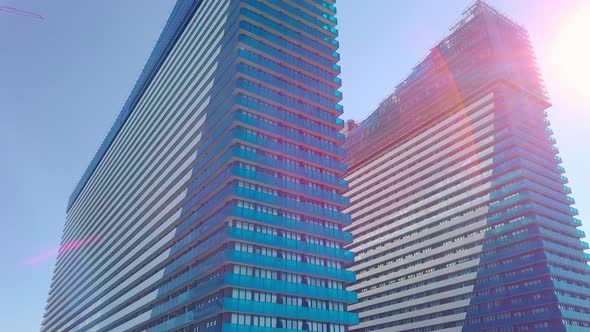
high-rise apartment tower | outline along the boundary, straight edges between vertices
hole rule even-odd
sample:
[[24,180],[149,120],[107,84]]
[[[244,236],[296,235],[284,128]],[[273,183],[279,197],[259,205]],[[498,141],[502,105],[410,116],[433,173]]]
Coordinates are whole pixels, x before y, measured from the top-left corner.
[[357,127],[351,124],[346,143],[350,207],[345,211],[351,214],[354,223],[345,229],[353,234],[354,242],[349,248],[356,256],[353,269],[358,279],[349,289],[358,292],[358,303],[349,306],[349,310],[359,313],[360,323],[350,331],[476,331],[497,332],[520,331],[590,331],[590,279],[583,236],[568,186],[545,110],[550,106],[540,79],[526,30],[481,1],[477,2],[464,13],[463,18],[374,112]]
[[71,197],[60,251],[55,269],[42,331],[295,331],[341,332],[358,322],[356,314],[344,311],[357,298],[343,286],[354,280],[354,273],[344,270],[354,259],[343,247],[352,237],[341,229],[351,221],[341,210],[349,203],[342,195],[347,185],[342,179],[345,172],[344,157],[340,99],[339,60],[334,0],[178,0],[175,7],[129,99]]

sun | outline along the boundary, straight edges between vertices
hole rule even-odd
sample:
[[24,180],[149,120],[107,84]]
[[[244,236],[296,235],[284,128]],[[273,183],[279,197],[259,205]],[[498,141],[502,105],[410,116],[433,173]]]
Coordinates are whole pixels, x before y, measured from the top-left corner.
[[562,19],[550,43],[550,47],[547,62],[549,73],[552,79],[558,84],[558,88],[571,97],[581,97],[590,98],[590,1],[580,1],[578,6]]

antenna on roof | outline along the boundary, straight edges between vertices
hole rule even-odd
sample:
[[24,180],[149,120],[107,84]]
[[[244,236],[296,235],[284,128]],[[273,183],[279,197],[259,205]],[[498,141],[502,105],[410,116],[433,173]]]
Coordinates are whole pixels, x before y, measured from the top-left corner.
[[0,6],[0,12],[4,12],[16,14],[35,18],[43,20],[46,18],[42,16],[42,15],[17,9],[18,8],[4,6]]

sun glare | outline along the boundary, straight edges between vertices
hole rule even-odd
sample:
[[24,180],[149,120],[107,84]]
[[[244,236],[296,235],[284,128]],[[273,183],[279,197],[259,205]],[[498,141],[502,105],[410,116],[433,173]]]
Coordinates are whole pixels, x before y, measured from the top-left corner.
[[581,1],[577,8],[563,18],[555,32],[554,37],[550,45],[550,50],[548,59],[549,73],[558,84],[557,88],[562,89],[571,97],[590,97],[590,1]]

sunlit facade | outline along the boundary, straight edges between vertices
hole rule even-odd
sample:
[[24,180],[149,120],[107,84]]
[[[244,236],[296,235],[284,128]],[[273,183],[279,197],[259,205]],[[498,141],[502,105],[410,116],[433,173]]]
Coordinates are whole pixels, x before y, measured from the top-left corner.
[[345,285],[355,280],[354,273],[346,270],[353,260],[352,253],[342,248],[352,240],[343,227],[350,224],[350,217],[340,211],[349,204],[342,194],[348,186],[342,178],[345,172],[341,113],[336,11],[333,0],[242,0],[178,1],[129,99],[71,197],[63,237],[63,248],[58,257],[42,327],[42,331],[298,331],[343,332],[358,321],[356,314],[345,311],[347,305],[356,302],[356,294],[345,289]]
[[345,229],[353,234],[354,243],[347,248],[355,253],[354,271],[358,279],[348,289],[358,293],[358,303],[349,306],[349,310],[359,313],[360,323],[350,331],[443,331],[448,332],[471,331],[501,332],[516,331],[590,331],[590,279],[587,249],[573,203],[545,110],[550,106],[537,70],[526,30],[479,0],[465,12],[464,17],[374,112],[358,126],[347,123],[347,155],[350,208],[344,210],[352,215],[353,224]]

